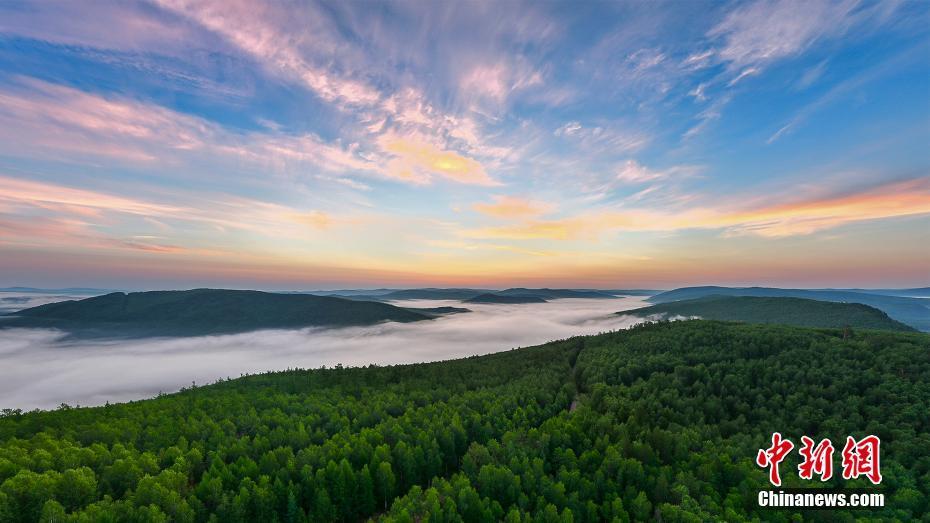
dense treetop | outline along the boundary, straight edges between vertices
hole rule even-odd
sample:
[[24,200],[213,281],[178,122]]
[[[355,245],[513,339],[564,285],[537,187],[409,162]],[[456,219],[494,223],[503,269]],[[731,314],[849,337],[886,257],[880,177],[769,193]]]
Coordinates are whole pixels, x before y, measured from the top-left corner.
[[[0,421],[0,522],[67,521],[384,521],[664,521],[847,521],[857,517],[888,521],[927,518],[930,483],[930,338],[927,334],[738,324],[699,320],[645,325],[626,330],[447,362],[386,367],[297,370],[244,377],[135,403],[28,413],[8,412]],[[885,509],[812,512],[758,509],[755,493],[768,485],[766,472],[752,462],[775,430],[796,441],[803,435],[840,442],[847,436],[880,435]],[[818,486],[798,478],[794,454],[781,465],[786,486]],[[832,478],[828,485],[869,487],[868,481]]]

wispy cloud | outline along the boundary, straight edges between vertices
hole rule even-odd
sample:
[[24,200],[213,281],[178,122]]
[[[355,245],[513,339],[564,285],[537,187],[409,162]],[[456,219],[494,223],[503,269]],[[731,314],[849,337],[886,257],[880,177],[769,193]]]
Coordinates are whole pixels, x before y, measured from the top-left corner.
[[544,202],[527,199],[513,196],[495,196],[492,203],[477,203],[473,205],[473,209],[485,215],[498,218],[508,219],[533,217],[549,213],[554,209],[554,205]]
[[627,183],[638,184],[663,180],[673,177],[683,177],[690,176],[699,171],[699,167],[681,165],[675,166],[662,170],[657,170],[646,167],[634,160],[627,160],[621,164],[617,170],[616,179],[621,182]]
[[792,117],[767,139],[767,143],[772,144],[804,122],[814,114],[839,100],[865,85],[898,70],[901,65],[916,60],[921,60],[925,53],[926,46],[922,44],[907,49],[888,60],[865,69],[835,84],[823,94],[811,102],[797,110]]
[[734,9],[718,24],[707,33],[710,38],[722,40],[722,44],[715,54],[741,75],[748,70],[761,68],[765,64],[801,53],[818,40],[841,34],[850,28],[855,19],[853,14],[859,0],[843,0],[839,1],[821,0],[802,2],[795,0],[759,0]]
[[565,124],[554,131],[555,135],[590,152],[604,153],[612,155],[619,155],[638,151],[645,147],[650,141],[650,135],[640,130],[623,128],[616,125],[608,126],[597,125],[589,126],[577,121],[573,121]]
[[800,90],[806,89],[819,80],[827,69],[827,60],[823,60],[804,71],[797,81],[796,87]]
[[520,224],[469,230],[464,233],[467,237],[478,238],[520,240],[593,240],[607,232],[656,231],[671,231],[693,229],[717,229],[728,235],[748,234],[769,237],[777,237],[808,234],[853,222],[915,215],[930,214],[930,178],[921,178],[877,186],[857,193],[772,204],[757,204],[749,209],[742,209],[734,200],[716,207],[693,207],[675,212],[668,212],[652,208],[634,208],[620,211],[608,209],[560,219],[528,221]]
[[[514,64],[508,64],[504,62],[499,62],[492,64],[480,64],[466,71],[462,77],[459,86],[461,98],[479,104],[488,101],[499,107],[503,105],[511,94],[524,89],[541,85],[543,81],[542,73],[533,69],[524,62],[518,61]],[[481,106],[474,106],[480,110]]]
[[[108,249],[128,249],[159,253],[196,252],[203,253],[224,248],[210,244],[222,245],[224,236],[220,235],[211,242],[201,242],[199,247],[184,248],[157,241],[167,233],[172,233],[176,227],[196,236],[197,232],[219,232],[241,231],[269,238],[296,239],[303,237],[308,230],[322,230],[338,224],[346,224],[356,220],[345,216],[336,216],[320,210],[301,210],[263,201],[223,195],[208,199],[182,194],[173,197],[187,201],[172,204],[49,183],[0,176],[0,229],[8,241],[16,240],[19,244],[70,246],[86,248],[95,245]],[[190,238],[172,234],[186,241]]]
[[731,100],[731,95],[726,95],[719,98],[700,112],[697,116],[697,122],[686,130],[682,136],[683,140],[689,140],[699,135],[706,130],[709,125],[713,122],[721,117],[724,108]]
[[[301,49],[309,47],[321,54],[332,52],[336,45],[325,13],[311,4],[306,4],[299,20],[292,20],[293,12],[272,4],[260,5],[249,2],[236,1],[226,2],[215,1],[197,2],[185,0],[158,0],[157,4],[187,18],[220,35],[247,54],[283,75],[300,81],[324,100],[352,106],[369,106],[377,103],[382,96],[380,92],[362,80],[321,67],[308,58]],[[282,29],[290,27],[301,31],[286,32]]]
[[157,105],[124,98],[106,97],[32,79],[21,79],[19,87],[0,92],[0,135],[4,143],[0,149],[15,156],[30,151],[79,160],[94,157],[120,161],[129,165],[179,163],[191,156],[207,156],[215,162],[248,162],[257,168],[268,167],[283,169],[305,166],[339,174],[346,180],[348,174],[378,176],[382,169],[374,160],[363,158],[358,144],[343,145],[339,140],[329,144],[314,134],[291,135],[275,131],[234,132],[201,118],[180,113]]

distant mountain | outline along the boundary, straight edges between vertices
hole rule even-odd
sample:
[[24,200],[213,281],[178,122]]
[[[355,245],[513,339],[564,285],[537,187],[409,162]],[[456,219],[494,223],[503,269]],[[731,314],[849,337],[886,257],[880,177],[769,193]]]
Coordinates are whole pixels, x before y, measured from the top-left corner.
[[350,289],[328,290],[294,291],[303,294],[310,294],[322,296],[353,297],[351,296],[380,296],[392,292],[397,289],[388,289],[383,288],[379,289]]
[[840,328],[844,327],[906,331],[915,331],[912,327],[892,319],[881,310],[858,303],[844,303],[787,297],[712,296],[664,303],[634,310],[618,312],[617,315],[632,315],[645,318],[657,316],[661,319],[671,319],[677,316],[692,317],[715,320],[736,321],[751,323],[774,323],[806,327]]
[[555,289],[543,288],[539,289],[525,288],[511,288],[503,290],[476,289],[466,288],[423,288],[421,289],[404,289],[385,292],[363,291],[333,291],[338,296],[351,299],[360,299],[376,301],[426,299],[433,300],[468,300],[484,294],[491,294],[501,296],[536,297],[546,300],[569,298],[608,299],[616,298],[615,293],[590,289]]
[[128,293],[113,293],[81,300],[52,303],[22,310],[0,320],[0,327],[45,327],[62,329],[78,337],[116,337],[183,336],[243,332],[261,329],[368,325],[385,321],[409,322],[430,319],[429,315],[382,303],[355,301],[340,298],[300,294],[285,294],[238,290],[197,289],[184,291],[157,291]]
[[435,315],[443,315],[465,313],[472,312],[470,309],[466,308],[446,306],[439,306],[441,307],[423,308],[408,308],[406,309],[419,313]]
[[484,293],[489,293],[494,291],[483,289],[453,288],[423,288],[421,289],[412,289],[396,290],[379,296],[380,299],[389,300],[404,300],[419,299],[442,300],[465,300]]
[[823,289],[785,289],[758,287],[736,288],[712,286],[682,288],[658,294],[646,300],[653,303],[660,303],[699,298],[712,295],[771,297],[793,297],[824,301],[865,304],[883,311],[892,318],[922,331],[930,331],[930,299],[883,295],[863,292]]
[[666,291],[661,290],[639,289],[611,289],[609,290],[602,290],[602,292],[616,296],[652,296]]
[[4,288],[0,288],[0,292],[21,293],[63,294],[66,295],[97,295],[115,292],[111,289],[79,288],[71,288],[49,289],[26,287],[6,287]]
[[504,296],[539,297],[545,300],[569,298],[608,299],[614,299],[614,295],[597,290],[583,289],[558,289],[542,288],[538,289],[524,288],[510,288],[505,290],[494,292],[495,295]]
[[[919,297],[930,298],[930,287],[924,287],[922,288],[896,289],[835,289],[837,290],[873,294],[878,294],[890,296],[909,297]],[[823,289],[826,290],[835,290],[833,289]]]
[[546,303],[547,300],[538,296],[523,296],[519,295],[513,296],[487,293],[468,299],[462,301],[466,303],[487,304],[517,304],[540,303]]

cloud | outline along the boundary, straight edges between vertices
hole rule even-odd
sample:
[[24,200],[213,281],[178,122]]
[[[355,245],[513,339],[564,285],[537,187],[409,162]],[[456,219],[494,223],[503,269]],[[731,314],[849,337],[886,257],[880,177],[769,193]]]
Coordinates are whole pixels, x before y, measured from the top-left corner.
[[452,151],[444,150],[420,137],[388,135],[384,135],[379,138],[379,142],[385,152],[393,157],[387,164],[386,173],[389,177],[417,183],[429,183],[434,175],[460,183],[491,186],[500,184],[486,173],[480,162]]
[[[895,71],[904,64],[910,63],[915,59],[922,60],[925,54],[925,45],[917,45],[906,49],[892,58],[865,69],[842,81],[835,84],[822,95],[796,111],[789,121],[783,125],[769,137],[766,143],[771,144],[803,123],[814,114],[836,102],[855,90]],[[823,66],[823,62],[812,70],[815,71]]]
[[804,72],[798,80],[796,84],[797,89],[802,90],[808,88],[821,78],[826,69],[827,60],[822,60],[817,64],[804,71]]
[[0,32],[45,41],[87,48],[147,51],[157,47],[163,53],[169,48],[174,52],[180,52],[184,42],[189,42],[194,36],[189,27],[171,20],[153,16],[151,9],[140,3],[103,0],[80,4],[68,1],[50,0],[23,6],[8,1],[0,5]]
[[560,137],[593,152],[616,155],[626,153],[635,152],[645,147],[650,141],[650,137],[641,131],[616,127],[609,127],[601,126],[587,127],[576,121],[572,121],[565,124],[554,132],[555,136]]
[[755,200],[751,205],[735,201],[718,201],[714,207],[693,206],[673,212],[651,208],[633,208],[625,210],[606,209],[555,220],[534,220],[514,225],[471,229],[461,233],[466,237],[480,239],[535,240],[597,240],[602,234],[610,232],[675,231],[689,229],[704,229],[719,230],[728,235],[753,235],[765,237],[779,237],[805,235],[846,224],[870,220],[930,214],[930,177],[883,184],[850,194],[826,195],[816,198],[775,203]]
[[740,72],[740,73],[727,84],[728,87],[731,87],[745,78],[759,74],[760,69],[756,67],[748,67]]
[[201,147],[212,128],[200,119],[179,114],[160,107],[124,99],[111,99],[62,86],[23,77],[18,88],[0,92],[0,134],[7,145],[3,148],[14,154],[35,149],[62,151],[78,156],[102,156],[133,162],[153,162],[160,157],[155,151],[183,151]]
[[0,175],[0,201],[7,204],[28,205],[44,208],[71,211],[81,215],[84,210],[97,211],[113,211],[121,213],[148,216],[174,216],[181,212],[180,207],[149,202],[142,200],[111,195],[98,192],[8,177]]
[[879,219],[926,214],[930,214],[930,177],[886,183],[848,194],[828,195],[817,198],[770,205],[762,205],[750,211],[729,213],[717,219],[719,223],[731,228],[733,232],[775,237],[807,234],[849,223]]
[[715,53],[711,48],[707,50],[690,54],[682,61],[682,65],[685,69],[693,71],[701,69],[708,66]]
[[582,129],[581,123],[576,121],[572,121],[567,123],[555,130],[553,134],[556,136],[568,136],[576,133]]
[[21,78],[17,86],[0,92],[0,148],[8,154],[19,155],[28,150],[78,160],[90,158],[106,158],[123,162],[128,165],[177,163],[192,155],[207,155],[214,161],[247,160],[254,165],[285,167],[287,162],[306,164],[330,171],[374,173],[377,167],[357,154],[357,148],[344,147],[339,141],[327,143],[314,134],[289,135],[274,131],[235,133],[201,118],[173,111],[157,105],[119,97],[107,97],[29,78]]
[[693,177],[703,170],[703,167],[695,165],[676,165],[661,169],[656,169],[645,166],[633,159],[628,159],[611,168],[605,168],[603,173],[598,173],[594,175],[584,189],[590,199],[602,200],[613,194],[620,189],[636,186],[644,187],[631,196],[624,196],[623,202],[628,203],[642,200],[648,196],[652,197],[661,196],[665,204],[670,204],[674,200],[681,200],[681,195],[676,188],[683,180]]
[[503,105],[511,94],[519,90],[541,85],[543,81],[541,73],[525,65],[509,65],[503,62],[499,62],[490,65],[484,64],[478,65],[467,71],[460,81],[459,88],[462,98],[470,98],[487,99],[499,106]]
[[507,219],[533,217],[548,213],[555,207],[551,204],[512,196],[494,196],[494,203],[477,203],[473,205],[473,209],[483,214],[494,217]]
[[187,18],[220,35],[242,51],[256,59],[259,63],[288,78],[301,82],[324,100],[342,106],[372,106],[382,98],[382,94],[364,81],[316,64],[304,50],[311,49],[320,55],[334,54],[340,44],[324,11],[305,3],[300,10],[279,9],[273,4],[260,5],[242,0],[227,1],[157,0],[158,5]]
[[64,292],[47,293],[33,292],[28,293],[0,291],[0,315],[11,313],[16,311],[41,305],[75,299],[81,299],[91,296],[87,294],[77,294],[71,295]]
[[306,224],[314,228],[321,229],[325,229],[332,225],[333,221],[333,217],[329,214],[321,211],[312,211],[308,212],[298,213],[293,214],[293,218],[297,223]]
[[728,95],[718,99],[699,113],[697,117],[699,121],[684,132],[682,136],[682,140],[688,140],[693,138],[704,132],[707,127],[713,122],[721,117],[723,109],[730,101],[730,96]]
[[[369,23],[352,10],[328,9],[306,3],[299,9],[284,9],[274,4],[255,5],[250,2],[192,2],[185,0],[157,0],[160,6],[185,17],[221,36],[262,65],[286,79],[302,83],[323,100],[339,108],[363,124],[375,139],[383,134],[419,132],[431,135],[433,142],[459,140],[471,154],[500,158],[508,153],[508,149],[488,144],[474,123],[466,116],[436,107],[423,90],[400,81],[396,72],[383,63],[383,56],[372,54],[369,48],[340,32],[338,27],[351,27],[359,32],[358,38],[376,39],[383,26],[371,33]],[[474,110],[470,102],[481,103],[487,101],[501,107],[512,93],[540,85],[543,76],[523,58],[489,61],[485,55],[464,60],[453,56],[448,59],[454,63],[482,60],[457,79],[462,100],[468,100],[467,107]],[[395,179],[422,182],[425,178],[395,164],[386,173]],[[439,169],[451,178],[461,180],[478,180],[480,176],[459,176],[457,168],[450,172]],[[440,143],[440,149],[453,149],[452,143]],[[528,11],[524,22],[534,17]],[[428,10],[443,10],[431,5]]]
[[695,87],[695,88],[688,92],[688,95],[693,97],[699,102],[703,102],[707,100],[707,97],[705,93],[707,86],[705,83],[701,83]]
[[658,171],[649,169],[634,160],[626,160],[618,169],[616,175],[617,180],[630,183],[640,183],[653,181],[665,178],[672,174],[672,170],[666,171]]
[[[642,320],[612,314],[644,304],[639,297],[608,300],[558,300],[543,304],[509,305],[468,305],[473,312],[408,324],[389,323],[359,328],[264,331],[236,335],[165,339],[71,342],[62,339],[58,331],[25,329],[5,330],[0,338],[0,408],[53,408],[62,403],[87,406],[147,398],[162,392],[172,392],[192,383],[203,384],[243,374],[299,367],[310,368],[341,363],[345,365],[392,364],[442,360],[502,351],[582,334],[592,334],[630,326]],[[457,302],[405,301],[397,305],[424,307],[461,304]]]
[[739,7],[730,12],[723,20],[707,33],[710,38],[724,41],[715,54],[722,60],[741,73],[766,63],[800,54],[819,39],[841,34],[849,28],[858,0],[819,0],[802,2],[795,0],[760,0]]
[[598,226],[588,217],[573,218],[552,220],[534,220],[514,225],[481,228],[464,231],[463,235],[470,238],[481,239],[512,240],[562,240],[595,239],[603,230],[602,226]]
[[267,238],[302,239],[308,229],[323,230],[338,224],[347,225],[358,220],[345,215],[336,216],[319,210],[302,210],[258,200],[222,195],[206,198],[181,193],[172,195],[175,200],[187,201],[183,203],[167,204],[102,192],[9,177],[0,175],[0,231],[7,242],[15,242],[21,245],[51,245],[61,248],[71,247],[139,251],[160,254],[182,253],[212,256],[227,249],[210,246],[223,241],[223,236],[212,234],[193,248],[160,241],[161,234],[147,234],[153,228],[163,235],[178,226],[188,234],[206,230],[237,231],[256,234]]
[[377,110],[365,117],[365,121],[373,123],[369,129],[376,142],[383,143],[398,136],[416,136],[418,140],[434,143],[438,148],[455,149],[474,156],[495,161],[502,161],[514,153],[510,147],[491,144],[485,136],[481,125],[470,115],[456,115],[443,111],[427,101],[426,95],[420,90],[408,87],[393,94],[382,103]]

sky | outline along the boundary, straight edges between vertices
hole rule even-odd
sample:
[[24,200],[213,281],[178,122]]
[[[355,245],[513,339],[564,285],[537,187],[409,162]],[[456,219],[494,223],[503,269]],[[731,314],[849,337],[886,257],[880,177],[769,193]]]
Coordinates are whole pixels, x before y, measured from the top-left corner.
[[211,287],[278,289],[423,286],[661,288],[706,284],[817,287],[908,287],[930,285],[930,3],[919,1],[442,2],[179,0],[74,2],[0,2],[0,286],[148,289]]

